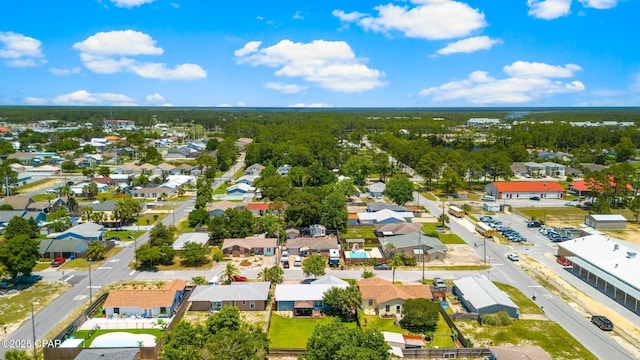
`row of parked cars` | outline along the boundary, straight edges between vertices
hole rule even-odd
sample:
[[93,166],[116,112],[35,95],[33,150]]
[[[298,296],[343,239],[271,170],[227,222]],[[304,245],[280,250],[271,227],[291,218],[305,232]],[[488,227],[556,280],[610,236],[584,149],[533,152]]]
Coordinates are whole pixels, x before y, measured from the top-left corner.
[[490,216],[482,216],[479,220],[487,224],[498,232],[500,232],[504,237],[512,242],[526,242],[527,239],[518,232],[510,227],[505,226],[502,222],[494,219]]
[[547,237],[553,242],[561,242],[566,241],[571,239],[571,237],[558,233],[557,231],[552,228],[540,228],[539,232],[543,235]]

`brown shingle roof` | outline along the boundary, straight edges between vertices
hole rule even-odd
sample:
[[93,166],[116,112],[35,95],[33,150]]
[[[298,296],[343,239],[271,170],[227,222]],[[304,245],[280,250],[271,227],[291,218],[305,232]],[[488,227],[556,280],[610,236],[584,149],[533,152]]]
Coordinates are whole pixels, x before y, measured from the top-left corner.
[[173,303],[176,291],[174,290],[115,290],[110,292],[104,304],[105,307],[139,307],[143,309],[148,309],[156,307],[170,307]]
[[186,281],[180,279],[176,279],[170,281],[163,286],[162,290],[164,290],[183,291],[187,285]]
[[395,299],[402,299],[404,300],[416,298],[421,298],[432,299],[432,294],[430,288],[424,285],[404,285],[398,286],[394,285],[389,281],[375,276],[370,278],[359,281],[358,284],[362,295],[362,299],[375,299],[378,304],[386,302]]
[[29,197],[27,196],[9,196],[4,198],[4,204],[8,204],[12,206],[14,210],[23,210],[27,209],[28,205],[34,201]]

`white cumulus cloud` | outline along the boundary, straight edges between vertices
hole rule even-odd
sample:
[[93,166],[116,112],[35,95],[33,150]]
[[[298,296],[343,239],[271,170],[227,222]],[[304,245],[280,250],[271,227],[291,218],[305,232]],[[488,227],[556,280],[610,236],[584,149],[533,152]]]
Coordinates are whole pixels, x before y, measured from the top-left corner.
[[25,104],[34,105],[43,105],[47,104],[48,100],[44,98],[34,97],[26,97],[24,98],[24,102]]
[[287,84],[281,83],[269,82],[265,84],[265,87],[270,89],[279,91],[283,93],[290,94],[295,94],[300,92],[307,88],[307,87],[296,84]]
[[99,32],[80,42],[74,44],[73,48],[80,51],[80,57],[84,65],[92,71],[98,73],[109,74],[127,71],[134,73],[141,77],[166,80],[195,80],[207,77],[206,71],[196,64],[183,64],[170,68],[165,63],[146,62],[138,61],[135,57],[141,55],[162,55],[165,51],[156,45],[156,41],[149,35],[141,32],[130,30],[118,30],[107,32]]
[[555,19],[561,17],[566,16],[570,13],[570,9],[572,0],[527,0],[527,4],[529,8],[529,15],[536,18],[548,20]]
[[592,8],[599,9],[609,9],[614,7],[617,6],[618,0],[578,0],[584,5],[582,6]]
[[349,45],[343,41],[333,41],[317,40],[307,43],[296,43],[289,40],[283,40],[270,47],[260,48],[259,42],[251,42],[235,52],[239,63],[245,63],[255,66],[265,66],[278,68],[274,75],[288,77],[299,77],[324,89],[337,92],[360,92],[370,90],[386,84],[380,79],[386,75],[382,71],[367,67],[365,59],[357,58]]
[[137,104],[136,100],[125,95],[114,93],[91,93],[85,90],[79,90],[71,93],[60,95],[54,98],[53,103],[60,105],[76,105],[80,106],[85,105],[104,105],[127,106],[136,106]]
[[146,96],[146,100],[149,102],[160,103],[165,101],[165,98],[161,95],[158,93],[153,93],[155,94],[150,94]]
[[296,103],[298,104],[294,104],[288,105],[288,107],[299,108],[329,108],[333,107],[333,105],[322,103],[313,103],[309,104],[301,103]]
[[129,8],[141,6],[145,4],[149,4],[154,2],[154,0],[111,0],[111,1],[115,6],[125,8]]
[[0,32],[0,58],[7,59],[7,64],[12,67],[20,67],[20,68],[37,66],[47,61],[43,59],[44,56],[41,49],[41,41],[31,37],[9,31],[10,32]]
[[512,104],[527,103],[541,98],[564,93],[580,92],[585,90],[584,84],[577,80],[566,82],[555,80],[557,78],[567,78],[572,77],[581,69],[578,65],[570,64],[559,66],[533,62],[517,61],[510,65],[504,66],[503,70],[508,77],[501,79],[497,79],[482,71],[476,71],[472,73],[464,80],[448,82],[439,86],[427,88],[420,91],[420,95],[431,97],[434,101],[445,101],[458,100],[466,103],[483,105],[494,104]]
[[53,74],[59,76],[67,76],[72,74],[76,74],[81,72],[81,68],[79,67],[73,67],[71,68],[50,68],[49,71]]
[[391,3],[376,6],[377,15],[371,15],[358,12],[347,13],[339,9],[334,10],[332,14],[344,22],[353,22],[366,30],[388,34],[400,33],[407,37],[434,40],[448,39],[464,37],[487,26],[484,14],[463,2],[450,0],[411,0],[413,6],[405,5],[396,5]]
[[475,52],[481,50],[487,50],[491,49],[493,45],[501,43],[502,41],[498,39],[492,39],[487,36],[476,36],[451,43],[447,44],[444,48],[438,50],[436,54],[443,55],[448,55],[458,53],[470,53]]

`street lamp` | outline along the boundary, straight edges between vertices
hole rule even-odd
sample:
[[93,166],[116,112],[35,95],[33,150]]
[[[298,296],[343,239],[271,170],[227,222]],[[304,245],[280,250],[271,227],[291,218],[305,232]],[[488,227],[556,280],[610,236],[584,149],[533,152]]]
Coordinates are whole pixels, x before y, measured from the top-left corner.
[[34,360],[37,360],[36,337],[35,321],[34,308],[34,304],[39,304],[39,303],[35,301],[31,301],[31,319],[32,325],[33,345],[33,356]]
[[133,240],[134,240],[134,254],[135,266],[137,266],[137,238],[130,234],[128,234],[127,237]]
[[89,283],[89,289],[90,303],[92,306],[92,285],[91,270],[91,266],[90,261],[91,263],[91,258],[88,258],[88,265]]

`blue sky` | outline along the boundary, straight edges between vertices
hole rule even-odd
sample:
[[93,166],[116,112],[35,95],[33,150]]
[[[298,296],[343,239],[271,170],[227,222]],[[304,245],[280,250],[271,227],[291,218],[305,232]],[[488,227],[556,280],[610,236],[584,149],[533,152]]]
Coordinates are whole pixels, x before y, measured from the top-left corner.
[[640,106],[640,60],[638,44],[640,0],[523,0],[285,1],[144,0],[4,1],[0,13],[0,105],[178,106],[323,107],[572,106]]

